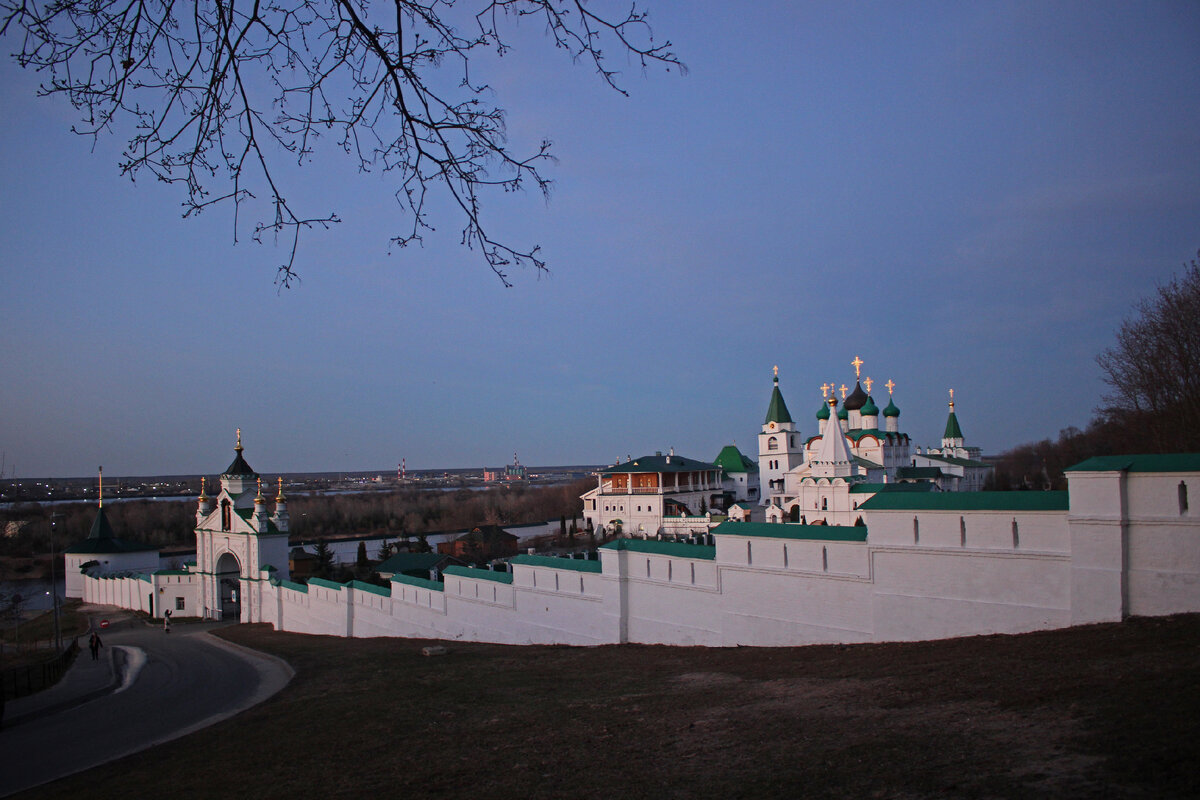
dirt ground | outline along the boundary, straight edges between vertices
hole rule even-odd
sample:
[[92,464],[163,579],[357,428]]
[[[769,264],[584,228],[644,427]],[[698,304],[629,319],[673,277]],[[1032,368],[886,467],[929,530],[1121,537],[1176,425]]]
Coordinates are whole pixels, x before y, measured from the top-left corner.
[[348,640],[275,633],[264,626],[238,626],[222,632],[228,639],[282,656],[298,670],[293,683],[274,699],[219,726],[30,793],[31,797],[127,797],[131,786],[146,796],[360,797],[376,793],[402,797],[689,797],[1046,798],[1079,797],[1179,798],[1200,796],[1200,614],[1014,636],[990,636],[926,643],[762,649],[717,649],[629,646],[589,648],[521,647],[450,643],[447,656],[421,656],[422,642],[410,640]]

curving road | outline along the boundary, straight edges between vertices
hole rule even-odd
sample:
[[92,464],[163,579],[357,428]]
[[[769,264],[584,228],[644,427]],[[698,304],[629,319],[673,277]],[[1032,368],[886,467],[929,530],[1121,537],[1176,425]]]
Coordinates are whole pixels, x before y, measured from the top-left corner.
[[[215,625],[175,625],[170,633],[136,624],[104,634],[106,650],[122,649],[130,667],[125,684],[104,696],[47,716],[28,716],[0,730],[0,797],[107,762],[210,725],[257,704],[284,687],[293,673],[283,661],[231,645],[205,633]],[[89,659],[85,646],[78,658]]]

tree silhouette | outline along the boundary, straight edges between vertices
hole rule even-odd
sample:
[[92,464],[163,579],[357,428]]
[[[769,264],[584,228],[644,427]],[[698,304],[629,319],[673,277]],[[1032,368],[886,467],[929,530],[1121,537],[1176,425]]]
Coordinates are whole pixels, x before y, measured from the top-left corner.
[[1099,410],[1102,420],[1140,427],[1139,448],[1156,451],[1200,449],[1200,261],[1192,260],[1179,275],[1136,306],[1137,315],[1123,322],[1117,333],[1116,344],[1102,353],[1097,359],[1110,390],[1104,399],[1106,404]]
[[281,180],[280,160],[292,158],[304,165],[317,154],[321,138],[329,135],[360,171],[394,172],[395,196],[408,220],[391,242],[400,247],[419,241],[434,225],[427,215],[430,188],[442,190],[460,214],[462,244],[477,252],[507,287],[511,265],[546,269],[537,247],[511,246],[493,236],[482,215],[483,193],[519,191],[530,184],[547,196],[551,185],[540,169],[553,157],[547,139],[529,153],[513,153],[507,143],[504,111],[491,103],[493,89],[471,71],[472,57],[487,50],[503,56],[510,48],[504,29],[526,18],[542,20],[553,43],[573,60],[591,64],[603,82],[625,95],[607,58],[606,47],[633,58],[643,69],[652,64],[683,69],[669,42],[656,43],[645,13],[632,4],[624,15],[602,16],[583,0],[395,0],[371,4],[364,0],[272,0],[268,2],[201,0],[186,4],[157,0],[0,0],[0,32],[15,39],[17,63],[49,75],[39,93],[65,96],[83,116],[77,132],[93,136],[125,125],[133,129],[119,166],[130,178],[144,172],[184,188],[185,218],[222,202],[233,205],[235,241],[241,207],[264,192],[271,215],[253,226],[253,238],[281,237],[289,253],[276,278],[284,288],[297,279],[296,256],[301,231],[338,223],[337,212],[323,210],[313,215],[292,206]]

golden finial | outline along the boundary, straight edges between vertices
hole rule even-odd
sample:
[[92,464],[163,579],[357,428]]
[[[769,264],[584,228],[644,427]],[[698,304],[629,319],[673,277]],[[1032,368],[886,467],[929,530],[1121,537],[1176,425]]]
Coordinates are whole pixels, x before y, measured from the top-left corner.
[[260,503],[264,502],[262,495],[262,479],[260,475],[257,479],[257,486],[258,490],[255,502]]
[[895,382],[890,379],[885,385],[888,389],[889,395],[891,395],[895,386]]
[[843,401],[848,393],[848,387],[843,383],[839,388]]
[[276,499],[277,502],[284,502],[283,487],[282,489],[283,481],[282,476],[278,476],[278,493]]
[[872,378],[868,377],[864,379],[863,378],[863,382],[866,387],[867,393],[870,394],[873,383]]
[[239,452],[243,450],[241,438],[241,431],[240,426],[237,430],[237,442],[235,448]]
[[859,356],[856,355],[855,359],[850,363],[854,366],[856,374],[856,379],[860,378],[861,374],[860,370],[863,363],[864,363]]
[[822,384],[820,388],[822,392],[823,398],[828,398],[829,392],[833,387],[826,383]]
[[206,477],[202,475],[201,480],[201,489],[199,499],[202,501],[207,500],[206,493]]
[[949,388],[949,394],[950,398],[949,405],[950,410],[953,411],[954,407],[954,390]]
[[779,369],[777,365],[773,366],[773,371],[775,379],[777,380]]
[[98,467],[99,479],[99,488],[98,492],[99,506],[101,509],[103,505],[103,483],[102,466]]

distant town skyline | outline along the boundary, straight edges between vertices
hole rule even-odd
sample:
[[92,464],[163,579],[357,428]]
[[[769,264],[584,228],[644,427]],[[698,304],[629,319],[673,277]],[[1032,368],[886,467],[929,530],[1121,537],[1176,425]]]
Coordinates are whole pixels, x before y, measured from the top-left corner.
[[372,471],[503,466],[516,450],[527,464],[603,463],[662,450],[708,461],[730,442],[753,458],[776,364],[783,394],[803,436],[813,435],[824,382],[853,386],[856,357],[882,406],[892,379],[902,429],[922,448],[940,442],[951,387],[965,438],[990,454],[1088,424],[1105,391],[1096,358],[1139,300],[1173,277],[1200,247],[1200,7],[1193,3],[695,3],[683,5],[647,1],[656,35],[670,40],[689,70],[686,77],[620,62],[625,99],[555,50],[539,24],[518,28],[512,53],[479,61],[518,152],[551,138],[558,158],[550,203],[531,193],[488,197],[483,213],[509,240],[540,245],[552,272],[512,271],[515,288],[505,290],[445,218],[422,245],[388,252],[388,238],[403,228],[387,174],[362,174],[332,145],[287,174],[289,198],[339,214],[342,224],[306,234],[296,266],[303,283],[279,292],[273,282],[283,249],[251,242],[251,218],[236,233],[228,208],[181,221],[178,190],[147,178],[131,184],[116,169],[128,129],[92,141],[69,132],[78,115],[63,103],[35,97],[39,77],[5,61],[0,68],[6,124],[0,131],[0,243],[0,453],[15,476],[158,475],[212,474],[227,465],[240,426],[249,462],[262,473]]

